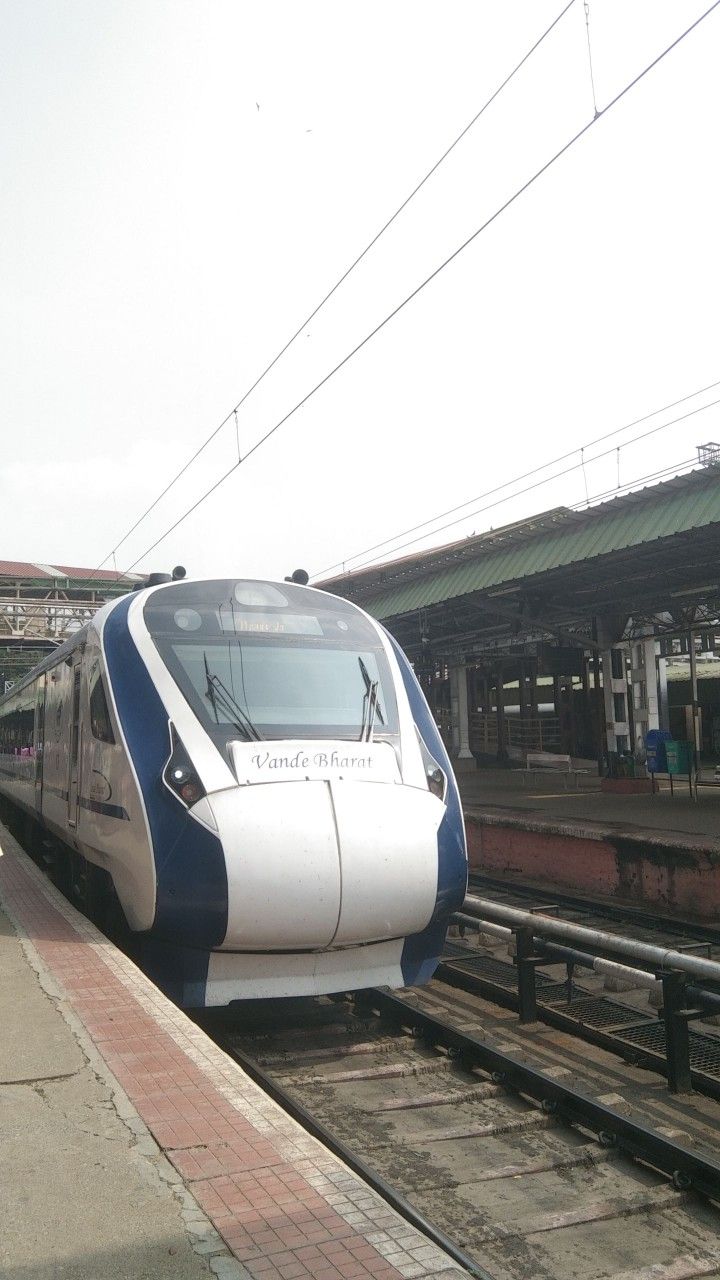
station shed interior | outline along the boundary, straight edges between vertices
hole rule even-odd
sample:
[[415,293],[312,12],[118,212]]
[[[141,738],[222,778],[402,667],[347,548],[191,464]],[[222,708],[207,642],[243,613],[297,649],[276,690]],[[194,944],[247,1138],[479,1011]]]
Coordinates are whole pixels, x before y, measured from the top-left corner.
[[357,603],[384,624],[408,653],[458,767],[473,768],[479,763],[525,761],[529,752],[561,753],[596,762],[600,773],[623,754],[642,761],[647,730],[660,728],[693,744],[703,764],[720,757],[720,472],[716,456],[690,473],[577,510],[561,506],[520,522],[326,580],[319,585]]
[[127,593],[141,579],[140,575],[77,567],[0,559],[0,693],[6,692],[12,684],[85,624],[106,601]]

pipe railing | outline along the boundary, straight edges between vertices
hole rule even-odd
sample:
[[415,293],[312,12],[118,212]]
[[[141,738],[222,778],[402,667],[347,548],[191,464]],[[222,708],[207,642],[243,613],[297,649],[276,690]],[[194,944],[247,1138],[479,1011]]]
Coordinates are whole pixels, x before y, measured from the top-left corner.
[[[638,986],[650,989],[656,987],[658,982],[653,973],[639,969],[555,943],[538,941],[549,962],[564,962],[592,970],[596,973]],[[511,928],[461,913],[456,913],[452,920],[463,928],[468,928],[509,941],[514,936]],[[718,997],[718,1008],[720,1008],[720,997]]]
[[[503,905],[474,895],[466,895],[461,912],[452,917],[456,924],[508,940],[514,939],[515,963],[518,975],[518,1010],[521,1023],[534,1022],[537,1017],[535,970],[538,964],[565,962],[569,972],[576,965],[636,986],[647,988],[662,987],[662,1005],[658,1015],[663,1018],[666,1034],[666,1062],[669,1088],[675,1093],[688,1092],[692,1087],[688,1024],[695,1019],[720,1013],[720,992],[711,988],[720,985],[720,964],[711,960],[564,921],[553,916]],[[698,981],[711,984],[710,990],[698,985]],[[631,959],[636,967],[626,964]]]
[[651,970],[675,970],[705,981],[720,984],[720,963],[700,957],[579,925],[547,915],[502,905],[474,895],[467,895],[463,904],[463,913],[476,918],[496,922],[513,928],[522,927],[531,929],[534,936],[562,941],[582,948],[592,953],[606,953],[635,961],[639,967]]

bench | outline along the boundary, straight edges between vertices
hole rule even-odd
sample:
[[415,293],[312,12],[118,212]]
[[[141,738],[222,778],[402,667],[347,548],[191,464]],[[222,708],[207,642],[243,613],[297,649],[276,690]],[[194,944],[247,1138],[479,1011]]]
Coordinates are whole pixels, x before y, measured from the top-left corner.
[[526,759],[526,767],[522,774],[524,784],[527,778],[535,774],[559,773],[563,775],[564,783],[566,787],[569,778],[574,776],[575,786],[578,787],[578,776],[590,772],[586,769],[573,768],[571,755],[541,751],[539,752],[528,752]]

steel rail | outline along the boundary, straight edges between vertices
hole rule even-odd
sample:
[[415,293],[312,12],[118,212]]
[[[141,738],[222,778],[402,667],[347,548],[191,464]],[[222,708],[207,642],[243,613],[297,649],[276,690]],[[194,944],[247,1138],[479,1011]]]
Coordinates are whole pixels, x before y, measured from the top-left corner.
[[490,1074],[503,1085],[540,1102],[546,1110],[555,1111],[571,1123],[577,1123],[597,1133],[601,1140],[617,1145],[619,1149],[669,1175],[679,1191],[694,1188],[716,1201],[720,1195],[720,1162],[664,1136],[640,1121],[623,1115],[591,1096],[559,1080],[546,1075],[540,1070],[468,1033],[449,1026],[424,1010],[412,1005],[402,997],[386,991],[373,990],[362,995],[368,1007],[423,1036],[428,1043],[439,1044],[455,1050]]
[[312,1114],[251,1058],[219,1037],[214,1037],[225,1053],[236,1061],[253,1080],[305,1129],[336,1155],[366,1182],[402,1217],[446,1253],[476,1280],[497,1280],[480,1264],[467,1254],[416,1208],[380,1174]]
[[529,929],[535,937],[553,939],[587,950],[623,957],[654,971],[680,971],[698,979],[720,984],[720,963],[674,950],[575,924],[546,915],[500,904],[474,895],[467,895],[463,904],[463,913],[476,919]]

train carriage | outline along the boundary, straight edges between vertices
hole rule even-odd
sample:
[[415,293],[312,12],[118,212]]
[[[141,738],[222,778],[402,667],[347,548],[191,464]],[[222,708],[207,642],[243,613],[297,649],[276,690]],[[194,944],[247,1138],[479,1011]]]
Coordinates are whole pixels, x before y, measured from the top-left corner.
[[450,915],[462,904],[468,872],[458,789],[439,733],[405,655],[377,622],[344,599],[292,582],[205,580],[161,583],[111,602],[0,701],[0,794],[39,824],[86,910],[113,903],[136,938],[142,963],[168,994],[186,1007],[218,1005],[245,998],[321,994],[378,985],[401,986],[428,980],[437,964]]

